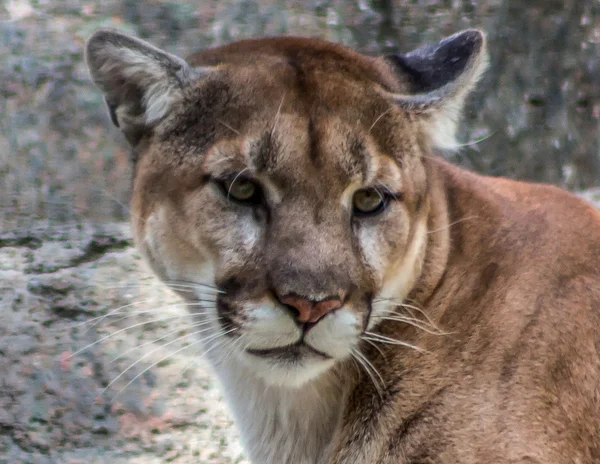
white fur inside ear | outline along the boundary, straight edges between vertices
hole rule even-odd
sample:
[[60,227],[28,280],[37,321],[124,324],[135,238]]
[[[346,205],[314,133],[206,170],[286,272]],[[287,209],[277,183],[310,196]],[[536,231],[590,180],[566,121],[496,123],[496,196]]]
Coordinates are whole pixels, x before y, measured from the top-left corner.
[[456,138],[456,134],[465,96],[464,97],[448,101],[436,111],[434,110],[429,114],[427,119],[423,121],[425,131],[429,139],[434,147],[447,150],[455,150],[460,146]]
[[[156,59],[137,50],[116,46],[109,43],[99,54],[103,63],[96,73],[100,76],[112,76],[118,73],[125,79],[135,83],[138,88],[143,89],[142,104],[145,110],[145,123],[151,124],[163,118],[169,111],[172,106],[179,98],[181,94],[181,89],[179,84]],[[127,104],[116,111],[120,119],[126,117],[130,109]]]

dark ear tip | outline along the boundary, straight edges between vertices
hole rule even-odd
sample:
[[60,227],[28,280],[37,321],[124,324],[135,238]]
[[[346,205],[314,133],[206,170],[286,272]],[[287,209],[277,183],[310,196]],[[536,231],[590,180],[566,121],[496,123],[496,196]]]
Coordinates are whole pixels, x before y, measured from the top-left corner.
[[459,45],[470,47],[474,51],[478,51],[485,47],[486,40],[486,36],[483,30],[477,29],[468,29],[457,33],[445,40],[461,43]]

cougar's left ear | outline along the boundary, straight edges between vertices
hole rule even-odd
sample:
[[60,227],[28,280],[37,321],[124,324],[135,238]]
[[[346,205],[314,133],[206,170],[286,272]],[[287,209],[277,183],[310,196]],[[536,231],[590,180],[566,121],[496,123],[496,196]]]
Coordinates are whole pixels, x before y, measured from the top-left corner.
[[440,148],[456,148],[455,134],[458,120],[461,114],[466,97],[473,88],[487,67],[487,53],[484,32],[477,30],[467,30],[449,37],[436,44],[423,46],[407,54],[386,56],[385,60],[398,73],[401,81],[406,83],[407,87],[406,93],[391,95],[400,107],[407,111],[420,115],[425,118],[424,127],[433,145]]
[[85,58],[93,81],[103,91],[112,122],[123,131],[130,143],[135,144],[140,135],[151,129],[165,117],[173,106],[182,97],[182,90],[199,76],[202,72],[193,68],[183,59],[161,50],[148,43],[115,30],[104,29],[96,32],[88,40],[85,47]]

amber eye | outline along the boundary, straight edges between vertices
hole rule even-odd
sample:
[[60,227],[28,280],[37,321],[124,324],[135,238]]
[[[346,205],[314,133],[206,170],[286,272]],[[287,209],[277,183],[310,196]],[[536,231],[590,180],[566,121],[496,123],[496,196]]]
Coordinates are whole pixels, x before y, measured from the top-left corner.
[[362,214],[374,214],[382,211],[385,207],[387,203],[387,198],[375,189],[373,188],[368,188],[357,191],[354,195],[353,200],[353,208],[355,213]]
[[240,178],[239,178],[224,182],[224,188],[228,198],[232,198],[238,201],[243,202],[247,202],[253,200],[258,192],[258,188],[256,184],[252,181],[248,179]]

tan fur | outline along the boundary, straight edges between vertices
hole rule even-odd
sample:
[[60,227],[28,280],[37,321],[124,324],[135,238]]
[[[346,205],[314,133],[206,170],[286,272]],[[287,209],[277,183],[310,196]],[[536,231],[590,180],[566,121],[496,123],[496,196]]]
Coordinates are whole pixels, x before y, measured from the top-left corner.
[[[184,62],[105,32],[89,41],[87,58],[95,80],[109,97],[137,158],[132,209],[133,228],[139,248],[162,280],[197,283],[196,293],[180,292],[191,302],[206,298],[208,285],[217,287],[199,320],[215,317],[213,339],[201,341],[230,403],[248,453],[256,464],[351,464],[600,463],[600,215],[590,205],[557,188],[479,176],[448,164],[436,156],[435,147],[452,145],[457,120],[465,98],[486,66],[485,43],[481,34],[472,31],[460,36],[451,52],[464,59],[459,70],[447,69],[448,80],[415,94],[419,82],[402,71],[430,49],[417,50],[396,68],[390,60],[366,57],[338,45],[310,39],[284,38],[245,41],[203,52]],[[317,300],[343,296],[345,306],[330,313],[304,333],[281,301],[286,294]],[[351,213],[352,196],[358,189],[378,185],[401,195],[380,215],[360,220]],[[237,204],[213,182],[226,175],[253,178],[263,189],[267,204],[255,208]],[[135,47],[134,66],[151,59],[140,81],[125,82],[142,96],[136,101],[114,89],[127,78],[126,53],[110,51],[115,46]],[[250,352],[295,344],[301,338],[328,358],[303,353],[294,362],[255,356]],[[169,98],[152,103],[162,91]]]

